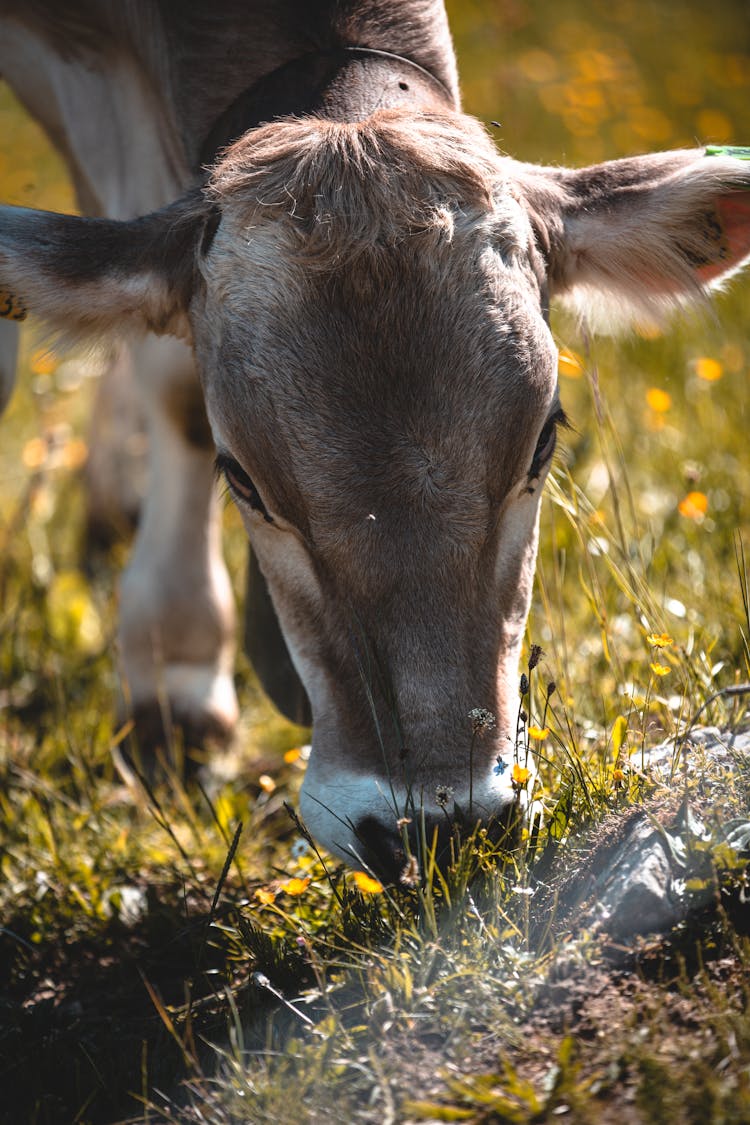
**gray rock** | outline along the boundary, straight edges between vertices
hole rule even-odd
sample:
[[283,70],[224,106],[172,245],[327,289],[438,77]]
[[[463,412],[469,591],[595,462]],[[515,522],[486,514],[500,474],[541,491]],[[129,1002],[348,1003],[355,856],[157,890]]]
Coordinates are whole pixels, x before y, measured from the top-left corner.
[[[605,933],[618,942],[627,942],[640,935],[663,935],[714,898],[717,890],[717,854],[721,850],[721,864],[750,858],[750,817],[728,818],[722,825],[720,814],[729,774],[750,770],[750,730],[738,734],[707,727],[690,731],[689,738],[676,747],[673,739],[646,753],[642,768],[656,784],[657,797],[634,814],[623,832],[598,842],[590,856],[586,879],[585,902],[581,902],[576,924],[594,933]],[[664,808],[664,798],[687,792],[678,813],[668,820],[666,828],[649,809]],[[702,801],[694,801],[685,782],[697,778]],[[710,818],[696,811],[697,804],[713,808]],[[572,897],[581,897],[580,883]]]
[[[696,906],[694,892],[687,893],[688,882],[701,877],[705,866],[705,852],[697,864],[692,857],[696,855],[694,844],[699,841],[708,842],[711,838],[701,820],[689,812],[683,813],[669,831],[654,823],[647,813],[635,820],[630,830],[608,856],[606,864],[596,873],[589,910],[589,925],[596,931],[604,931],[617,940],[625,940],[636,935],[665,932],[687,916],[688,910]],[[707,888],[706,897],[712,892]]]

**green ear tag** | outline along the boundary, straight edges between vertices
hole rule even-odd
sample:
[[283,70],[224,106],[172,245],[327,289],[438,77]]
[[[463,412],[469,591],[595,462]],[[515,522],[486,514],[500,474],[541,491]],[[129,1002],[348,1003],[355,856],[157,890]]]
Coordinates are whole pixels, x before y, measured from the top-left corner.
[[20,321],[25,319],[27,315],[27,310],[24,304],[19,298],[7,291],[0,289],[0,318],[8,319],[16,321]]
[[708,145],[705,148],[705,156],[726,156],[742,160],[750,160],[750,147],[712,145]]

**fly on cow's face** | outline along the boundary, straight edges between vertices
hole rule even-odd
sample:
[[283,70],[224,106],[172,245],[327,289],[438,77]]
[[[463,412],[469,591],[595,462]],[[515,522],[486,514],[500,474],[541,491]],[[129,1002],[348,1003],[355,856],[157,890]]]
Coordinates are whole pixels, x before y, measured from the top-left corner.
[[216,458],[215,464],[217,475],[223,476],[234,498],[242,505],[248,506],[253,510],[259,512],[268,523],[273,523],[273,519],[268,512],[253,481],[238,462],[227,454],[219,453]]

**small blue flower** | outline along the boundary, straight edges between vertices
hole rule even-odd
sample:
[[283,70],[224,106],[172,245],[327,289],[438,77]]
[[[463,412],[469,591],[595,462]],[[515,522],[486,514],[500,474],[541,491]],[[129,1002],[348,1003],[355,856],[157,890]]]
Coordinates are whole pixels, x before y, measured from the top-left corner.
[[494,775],[502,776],[505,772],[508,767],[508,765],[502,757],[498,757],[496,760],[497,763],[493,770]]

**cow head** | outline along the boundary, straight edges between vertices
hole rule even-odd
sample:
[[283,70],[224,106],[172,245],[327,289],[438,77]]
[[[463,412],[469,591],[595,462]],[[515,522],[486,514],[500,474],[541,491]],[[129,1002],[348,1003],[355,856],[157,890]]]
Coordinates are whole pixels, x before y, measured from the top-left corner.
[[[607,306],[653,317],[701,293],[750,255],[750,164],[700,150],[629,159],[578,171],[537,168],[500,157],[478,124],[463,115],[391,111],[351,125],[311,118],[282,120],[247,134],[219,159],[208,190],[133,223],[112,223],[5,209],[0,220],[0,284],[65,332],[102,332],[125,325],[192,335],[220,466],[242,515],[314,711],[313,749],[302,795],[302,815],[315,836],[341,857],[391,873],[398,867],[399,821],[425,819],[427,834],[453,817],[502,823],[519,797],[512,785],[519,652],[531,596],[540,494],[563,416],[557,394],[556,353],[547,318],[549,293],[572,297],[587,312]],[[493,713],[497,724],[477,737],[470,715],[478,707]]]

